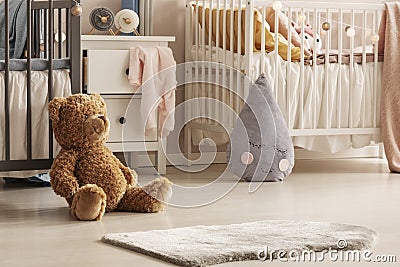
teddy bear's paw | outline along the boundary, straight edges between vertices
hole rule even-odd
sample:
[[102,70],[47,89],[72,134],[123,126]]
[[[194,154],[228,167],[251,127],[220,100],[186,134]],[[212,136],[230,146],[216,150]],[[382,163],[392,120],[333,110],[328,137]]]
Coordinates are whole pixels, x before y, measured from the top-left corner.
[[142,187],[143,190],[149,195],[157,200],[161,202],[167,202],[171,199],[172,193],[172,189],[171,184],[172,184],[168,179],[164,177],[160,177],[151,181]]
[[78,220],[86,221],[99,220],[101,219],[105,212],[106,202],[106,195],[103,190],[103,189],[93,184],[88,184],[80,188],[79,188],[74,197],[71,207],[71,215]]

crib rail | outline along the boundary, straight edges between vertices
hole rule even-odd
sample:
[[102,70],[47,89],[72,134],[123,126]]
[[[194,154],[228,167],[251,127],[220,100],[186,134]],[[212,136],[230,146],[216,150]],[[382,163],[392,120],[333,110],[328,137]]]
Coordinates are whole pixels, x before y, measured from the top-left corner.
[[[186,6],[186,62],[190,62],[186,71],[188,81],[198,80],[203,74],[207,82],[214,81],[231,90],[228,94],[204,84],[198,86],[192,85],[187,87],[186,99],[193,99],[207,95],[219,99],[239,112],[242,105],[236,99],[237,95],[244,99],[248,94],[248,88],[236,73],[242,72],[253,80],[261,73],[266,73],[269,78],[275,94],[292,136],[345,135],[367,134],[372,135],[380,135],[380,90],[379,77],[381,69],[376,41],[381,13],[384,9],[384,4],[372,4],[296,1],[198,0],[189,0]],[[274,7],[274,24],[270,31],[275,41],[279,39],[279,12],[284,13],[288,26],[294,21],[299,27],[300,36],[305,36],[307,24],[311,25],[315,33],[320,34],[323,46],[319,51],[316,37],[311,44],[307,44],[305,38],[300,39],[300,55],[296,55],[292,46],[287,46],[287,52],[278,53],[279,43],[274,41],[273,51],[267,51],[266,43],[270,37],[266,36],[266,31],[262,30],[260,37],[255,36],[254,28],[258,17],[262,29],[267,27],[267,12],[269,7]],[[196,106],[194,103],[186,113],[187,122],[202,110],[208,110],[208,114],[215,114],[219,107]],[[239,71],[222,71],[223,68],[210,70],[210,62],[218,62]],[[234,127],[234,117],[221,115],[221,120]],[[334,49],[337,62],[331,64],[330,57]],[[260,48],[255,51],[256,37],[260,39]],[[308,48],[312,49],[312,55],[308,57],[304,51]],[[287,40],[292,40],[292,33],[289,29]],[[361,61],[355,61],[355,55],[361,56]],[[316,54],[325,60],[322,64]],[[199,127],[199,120],[197,120],[194,127]],[[349,71],[343,71],[345,63]],[[349,62],[343,62],[345,57],[349,58]],[[206,120],[201,121],[207,124],[213,123]],[[232,15],[234,10],[239,10],[236,15]],[[305,110],[305,105],[310,105],[309,109]],[[283,55],[288,60],[282,60]],[[367,61],[372,56],[373,60]]]
[[[11,158],[10,135],[10,96],[11,92],[10,83],[10,59],[9,30],[10,26],[9,21],[10,17],[9,12],[5,11],[5,41],[4,100],[4,108],[0,112],[4,112],[4,126],[5,160],[0,160],[0,171],[9,171],[43,169],[49,169],[53,159],[53,135],[50,121],[49,124],[49,155],[48,159],[33,159],[32,154],[32,94],[31,90],[32,76],[32,58],[43,58],[48,60],[48,101],[52,100],[53,72],[53,59],[58,58],[70,58],[70,72],[72,91],[74,94],[80,92],[80,29],[80,19],[71,15],[70,9],[73,5],[73,0],[60,0],[38,1],[26,0],[27,15],[26,24],[27,29],[26,50],[23,56],[26,60],[26,81],[27,87],[26,100],[27,115],[26,113],[27,129],[26,140],[19,140],[26,143],[26,160],[16,160]],[[10,0],[4,0],[5,10],[9,10]],[[54,44],[54,35],[57,34],[58,42]],[[63,35],[65,31],[65,46],[62,41]]]

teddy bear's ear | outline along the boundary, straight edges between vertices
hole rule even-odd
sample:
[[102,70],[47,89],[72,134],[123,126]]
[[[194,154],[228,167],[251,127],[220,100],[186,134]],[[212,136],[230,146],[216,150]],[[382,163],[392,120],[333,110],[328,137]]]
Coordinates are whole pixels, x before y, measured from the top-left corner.
[[59,120],[59,116],[60,110],[62,107],[66,102],[66,98],[56,97],[53,100],[52,99],[48,105],[49,115],[51,120],[55,122],[58,122]]
[[100,104],[101,102],[103,107],[105,104],[104,100],[101,96],[101,95],[97,93],[94,93],[90,95],[91,99],[99,102]]

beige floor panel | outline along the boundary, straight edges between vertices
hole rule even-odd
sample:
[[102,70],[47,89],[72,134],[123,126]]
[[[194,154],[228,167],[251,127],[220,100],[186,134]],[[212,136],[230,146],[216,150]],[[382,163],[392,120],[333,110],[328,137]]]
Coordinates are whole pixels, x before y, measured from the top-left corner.
[[[307,160],[297,161],[294,173],[281,183],[265,183],[256,193],[248,194],[248,183],[239,183],[234,190],[217,202],[197,208],[186,208],[168,207],[164,212],[157,214],[107,213],[101,222],[74,222],[69,216],[66,202],[54,194],[50,188],[19,188],[0,185],[0,266],[97,266],[167,266],[164,262],[126,250],[104,244],[98,240],[106,233],[140,231],[155,229],[164,229],[202,224],[228,224],[270,219],[287,219],[294,220],[327,221],[368,226],[378,231],[379,239],[377,246],[373,249],[374,254],[396,255],[400,262],[400,174],[389,174],[385,162],[378,159],[351,160]],[[201,185],[210,182],[224,170],[225,165],[215,165],[200,173],[188,174],[172,168],[168,168],[168,177],[177,184],[189,186]],[[220,266],[291,266],[291,264],[276,261],[272,263],[255,261],[225,264]],[[317,266],[332,266],[336,264],[327,260]],[[362,266],[366,264],[340,263],[346,266]],[[372,263],[367,266],[385,266],[387,265]],[[188,192],[187,198],[196,197]],[[386,266],[398,266],[398,262]],[[305,262],[295,266],[306,266]],[[236,180],[232,175],[231,180]]]

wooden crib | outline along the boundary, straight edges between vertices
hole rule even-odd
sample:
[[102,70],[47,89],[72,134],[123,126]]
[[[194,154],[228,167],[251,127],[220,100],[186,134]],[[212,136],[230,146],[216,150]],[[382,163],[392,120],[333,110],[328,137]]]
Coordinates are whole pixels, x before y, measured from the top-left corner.
[[[285,118],[295,146],[323,153],[335,153],[351,148],[359,148],[375,143],[380,143],[380,79],[382,67],[383,55],[379,55],[377,46],[379,21],[385,4],[371,4],[324,2],[278,1],[210,0],[188,0],[186,7],[186,84],[186,101],[209,97],[214,98],[231,107],[236,113],[240,112],[249,87],[244,76],[253,81],[263,72],[268,77],[281,110]],[[225,114],[218,106],[212,107],[199,101],[186,107],[186,151],[190,160],[194,130],[219,132],[230,131],[234,126],[236,118],[235,114]],[[293,29],[287,26],[285,35],[282,30],[284,24],[296,26],[300,40],[297,46],[288,44],[292,43]],[[304,37],[310,25],[315,37],[311,42]],[[225,125],[225,130],[219,126]]]
[[[18,0],[4,0],[2,4],[5,10],[4,31],[4,60],[0,60],[0,99],[2,99],[0,106],[0,171],[41,170],[50,168],[56,148],[53,139],[52,128],[48,118],[47,104],[54,96],[64,96],[81,91],[80,77],[81,73],[80,24],[80,17],[71,15],[71,8],[79,2],[70,0],[50,0],[46,1]],[[14,26],[9,24],[12,17],[17,21],[25,20],[26,25],[26,39],[23,53],[16,58],[12,58],[10,43],[10,32]],[[10,8],[14,5],[18,5],[18,10],[13,14]],[[27,13],[17,13],[25,8]]]

